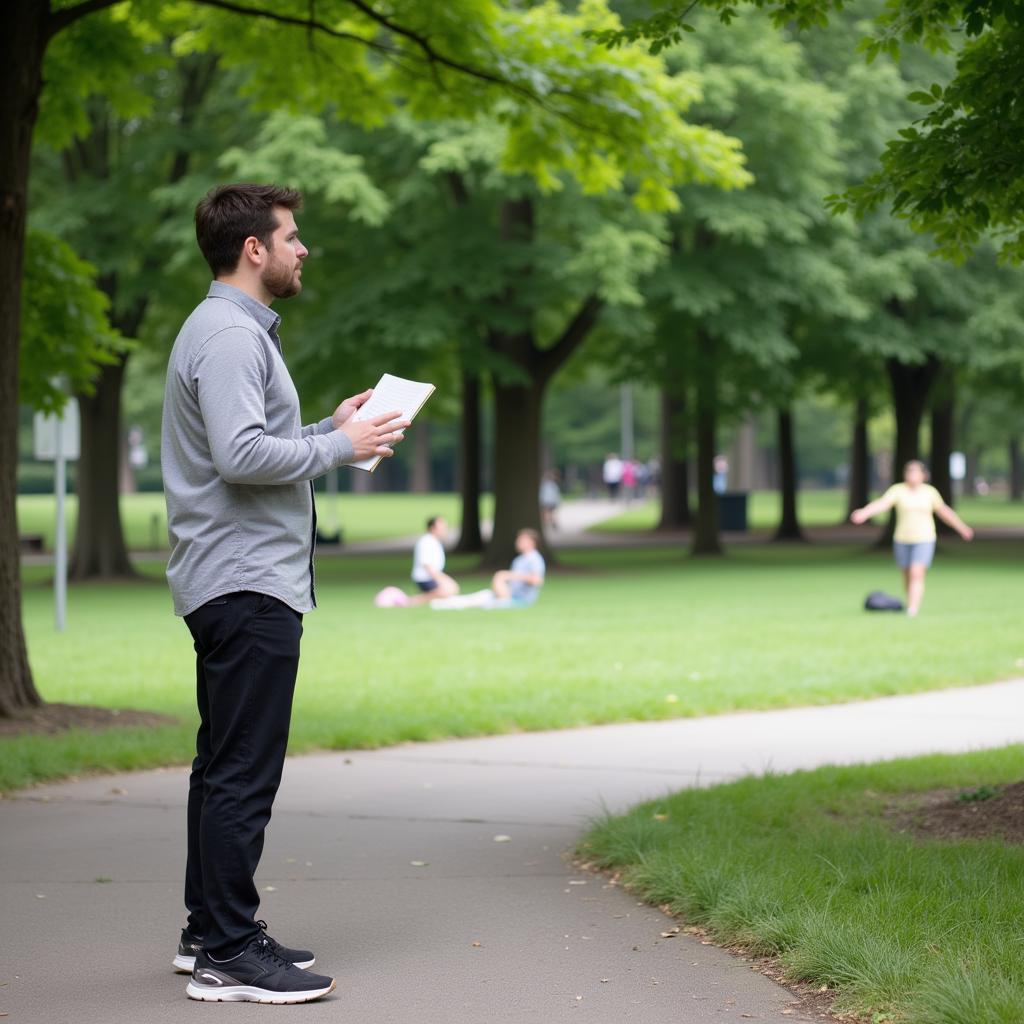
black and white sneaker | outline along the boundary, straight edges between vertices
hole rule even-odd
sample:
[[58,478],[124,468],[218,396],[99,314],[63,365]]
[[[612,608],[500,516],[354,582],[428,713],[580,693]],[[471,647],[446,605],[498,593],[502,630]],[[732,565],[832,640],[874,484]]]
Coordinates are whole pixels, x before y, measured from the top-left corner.
[[185,927],[182,931],[177,951],[172,963],[176,971],[184,973],[191,973],[195,965],[195,959],[202,947],[202,938],[194,935]]
[[[195,966],[196,956],[202,947],[203,939],[194,935],[186,928],[182,931],[177,953],[172,961],[175,970],[184,973],[191,973]],[[267,923],[259,919],[256,923],[274,951],[280,956],[295,966],[303,969],[311,967],[315,962],[315,955],[310,950],[293,949],[283,946],[266,933]]]
[[296,967],[306,969],[312,966],[315,962],[315,956],[312,951],[285,947],[267,934],[267,922],[257,919],[256,924],[262,932],[262,936],[269,944],[271,949],[280,957]]
[[213,961],[203,950],[198,953],[191,979],[185,990],[189,998],[206,1001],[238,1001],[277,1004],[288,1004],[309,1002],[329,994],[335,987],[335,980],[299,968],[277,953],[266,936],[262,934],[248,945],[243,952],[226,962]]

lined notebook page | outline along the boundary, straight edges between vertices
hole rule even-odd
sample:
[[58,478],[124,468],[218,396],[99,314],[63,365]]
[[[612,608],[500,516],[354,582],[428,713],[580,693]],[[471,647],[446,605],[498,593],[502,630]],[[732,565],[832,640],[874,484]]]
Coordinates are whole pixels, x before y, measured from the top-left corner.
[[[435,389],[432,384],[413,381],[388,374],[384,374],[374,389],[373,395],[354,415],[353,420],[361,421],[396,410],[400,410],[400,418],[412,421]],[[372,472],[382,460],[383,456],[373,456],[367,459],[349,464],[354,468]]]

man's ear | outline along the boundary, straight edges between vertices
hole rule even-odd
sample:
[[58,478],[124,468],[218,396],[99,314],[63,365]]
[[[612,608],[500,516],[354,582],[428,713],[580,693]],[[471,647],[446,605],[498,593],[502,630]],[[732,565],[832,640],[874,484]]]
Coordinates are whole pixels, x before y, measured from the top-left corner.
[[241,257],[243,261],[256,266],[261,265],[263,261],[263,255],[265,248],[259,238],[255,236],[250,236],[245,239],[242,248]]

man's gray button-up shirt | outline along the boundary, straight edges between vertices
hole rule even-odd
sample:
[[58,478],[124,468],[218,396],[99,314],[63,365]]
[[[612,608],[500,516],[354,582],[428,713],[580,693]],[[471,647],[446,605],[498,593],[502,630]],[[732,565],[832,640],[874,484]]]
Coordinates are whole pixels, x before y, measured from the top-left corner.
[[167,372],[162,431],[161,457],[171,549],[167,573],[177,615],[186,615],[208,601],[226,593],[249,590],[275,597],[301,613],[314,608],[312,571],[313,515],[311,480],[355,458],[351,442],[328,418],[310,426],[301,426],[299,398],[282,356],[278,330],[280,318],[269,308],[231,285],[214,281],[207,296],[184,323],[172,349]]

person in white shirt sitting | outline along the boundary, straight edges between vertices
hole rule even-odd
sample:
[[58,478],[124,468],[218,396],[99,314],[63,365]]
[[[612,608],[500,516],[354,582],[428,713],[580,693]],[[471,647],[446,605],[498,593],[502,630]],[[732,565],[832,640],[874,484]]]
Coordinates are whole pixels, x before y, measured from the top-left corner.
[[460,589],[456,581],[444,571],[446,563],[446,555],[442,540],[447,534],[447,524],[442,516],[434,516],[427,521],[426,531],[417,541],[414,550],[411,578],[421,592],[410,599],[409,604],[419,604],[428,603],[438,598],[445,598],[457,595]]

